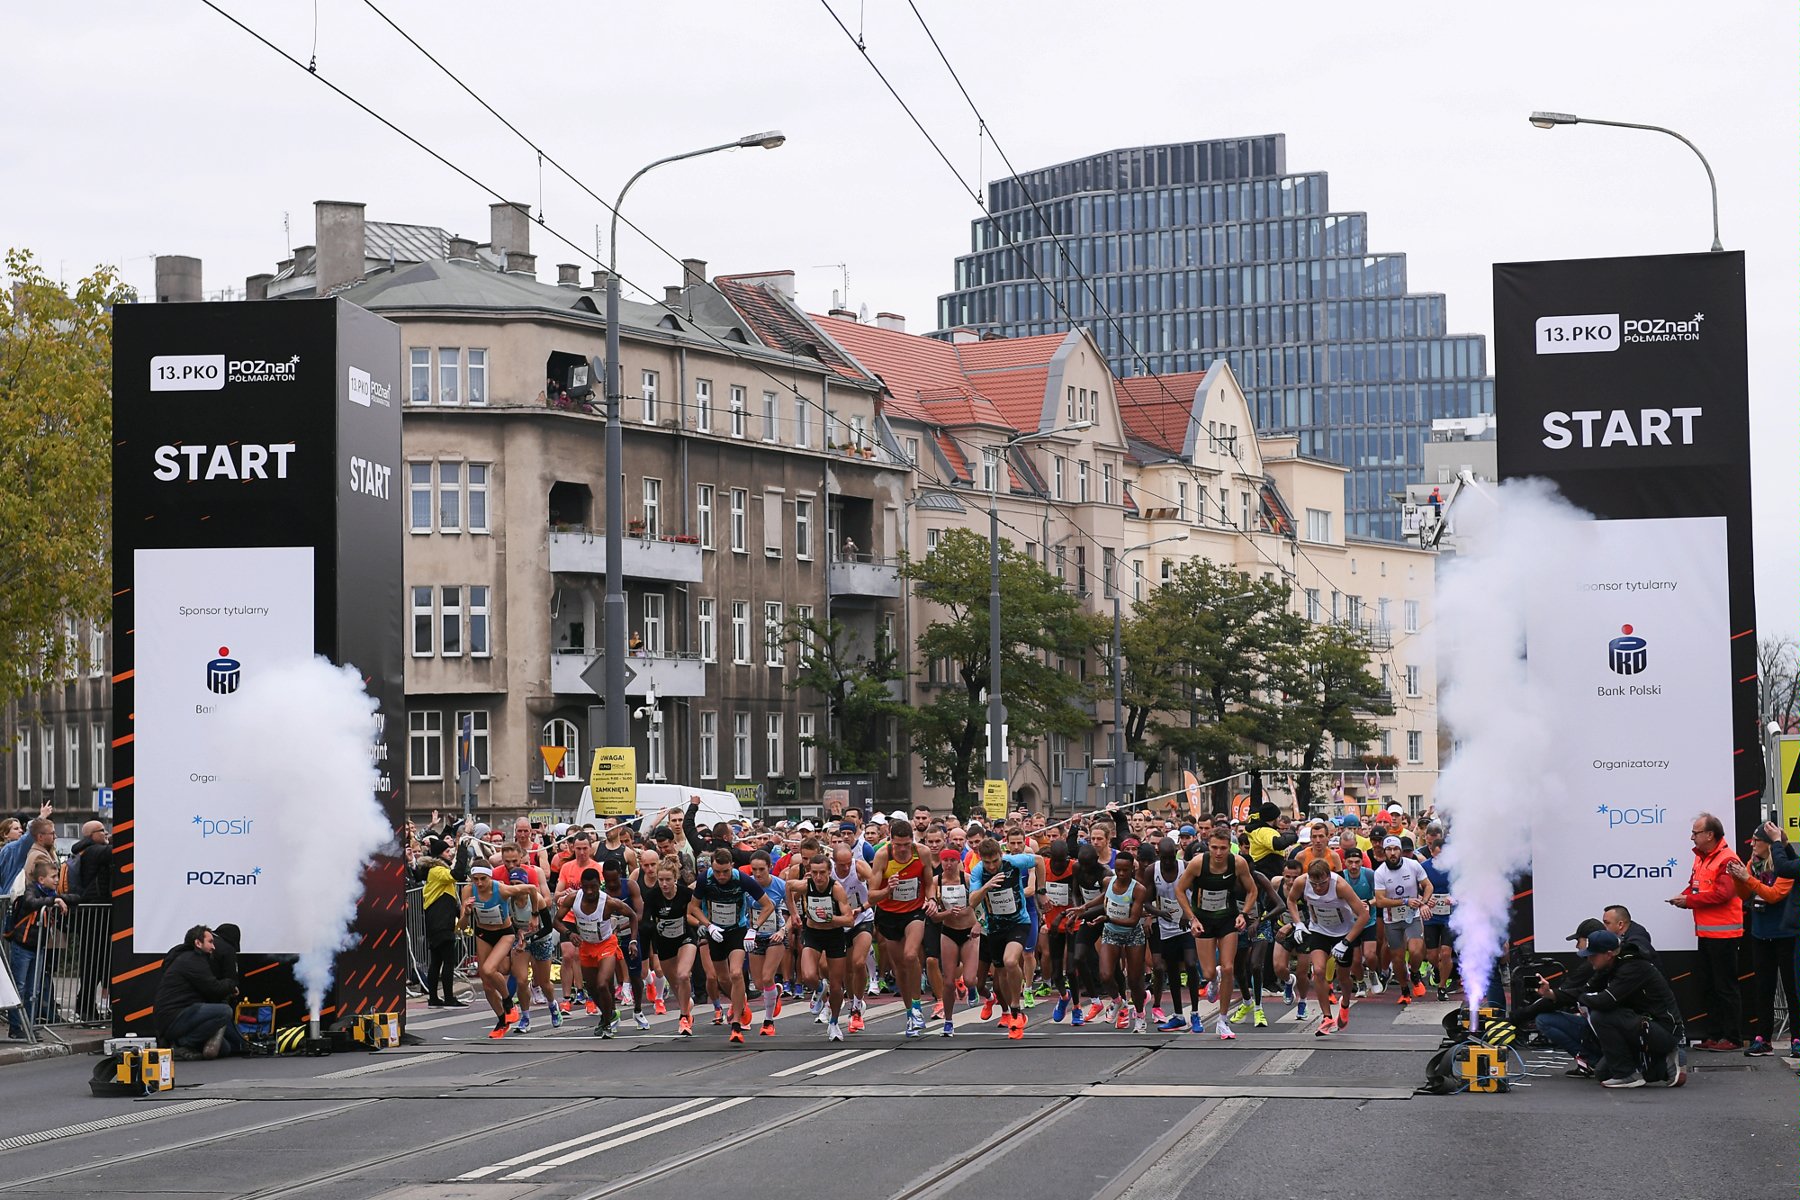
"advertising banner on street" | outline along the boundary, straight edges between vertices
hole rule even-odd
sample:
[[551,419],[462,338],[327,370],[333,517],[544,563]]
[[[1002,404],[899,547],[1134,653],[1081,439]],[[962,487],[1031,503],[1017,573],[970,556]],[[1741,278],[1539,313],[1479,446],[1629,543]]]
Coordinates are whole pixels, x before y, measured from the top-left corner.
[[1532,902],[1514,915],[1513,944],[1554,953],[1578,921],[1620,902],[1652,931],[1658,948],[1679,952],[1694,945],[1689,915],[1663,903],[1686,885],[1692,861],[1688,827],[1702,809],[1719,815],[1734,848],[1750,835],[1763,785],[1762,741],[1757,717],[1744,265],[1740,252],[1495,265],[1497,457],[1501,479],[1541,476],[1599,520],[1571,561],[1545,561],[1528,620],[1530,676],[1553,701],[1566,810],[1562,819],[1534,831],[1534,872],[1519,888]]
[[[353,669],[376,706],[372,728],[375,800],[394,829],[404,820],[393,774],[405,732],[402,652],[400,350],[397,326],[342,300],[126,305],[114,315],[114,732],[115,879],[112,973],[114,1027],[141,1029],[153,1010],[160,959],[194,925],[238,924],[245,970],[260,966],[256,990],[277,1000],[284,1023],[302,1011],[290,956],[302,945],[292,898],[307,888],[292,812],[275,812],[267,783],[224,766],[246,758],[232,707],[276,669],[321,656]],[[335,960],[335,994],[324,1014],[405,1008],[404,861],[385,853],[365,869],[350,944]],[[301,740],[307,731],[282,728],[249,736]],[[320,820],[315,836],[327,842],[335,832]]]

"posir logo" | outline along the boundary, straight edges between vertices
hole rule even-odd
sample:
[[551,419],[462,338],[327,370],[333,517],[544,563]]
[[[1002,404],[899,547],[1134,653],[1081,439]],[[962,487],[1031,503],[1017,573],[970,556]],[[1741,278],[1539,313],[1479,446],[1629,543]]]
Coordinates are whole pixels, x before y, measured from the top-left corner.
[[1621,636],[1610,639],[1608,643],[1608,666],[1613,673],[1621,675],[1633,675],[1643,672],[1647,667],[1647,640],[1640,636],[1633,636],[1633,625],[1625,624],[1621,626]]
[[1626,808],[1601,804],[1596,807],[1596,813],[1606,819],[1608,830],[1616,829],[1622,826],[1638,826],[1661,825],[1665,823],[1668,809],[1661,807],[1652,806],[1632,808]]
[[259,866],[246,873],[211,870],[193,870],[186,873],[185,882],[187,886],[216,887],[233,887],[256,886],[263,869]]
[[248,835],[255,818],[240,817],[232,818],[211,818],[195,815],[190,823],[199,829],[202,840],[213,837],[234,837]]
[[1536,346],[1538,354],[1594,353],[1616,351],[1620,344],[1620,316],[1616,313],[1540,317],[1536,323]]
[[369,407],[372,401],[385,407],[391,406],[391,390],[389,386],[374,380],[369,373],[351,365],[348,369],[348,395],[352,402],[364,407]]
[[1595,863],[1591,868],[1593,879],[1627,880],[1638,879],[1662,879],[1673,878],[1677,859],[1670,858],[1663,864],[1613,863]]

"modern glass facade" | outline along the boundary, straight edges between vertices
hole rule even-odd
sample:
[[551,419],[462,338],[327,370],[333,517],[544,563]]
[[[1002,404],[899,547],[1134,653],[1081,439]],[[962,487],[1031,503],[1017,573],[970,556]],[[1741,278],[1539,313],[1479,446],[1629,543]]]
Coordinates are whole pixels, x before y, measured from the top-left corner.
[[1330,211],[1326,173],[1287,173],[1283,135],[1116,150],[988,184],[989,216],[972,222],[971,250],[955,262],[955,290],[939,299],[940,330],[962,327],[1009,337],[1064,331],[1072,320],[1090,329],[1118,375],[1199,371],[1221,356],[1230,363],[1250,399],[1260,432],[1298,434],[1302,453],[1347,464],[1346,534],[1399,540],[1399,510],[1392,497],[1420,478],[1421,449],[1433,419],[1493,412],[1493,391],[1482,335],[1448,335],[1442,294],[1408,294],[1405,255],[1369,252],[1366,214]]

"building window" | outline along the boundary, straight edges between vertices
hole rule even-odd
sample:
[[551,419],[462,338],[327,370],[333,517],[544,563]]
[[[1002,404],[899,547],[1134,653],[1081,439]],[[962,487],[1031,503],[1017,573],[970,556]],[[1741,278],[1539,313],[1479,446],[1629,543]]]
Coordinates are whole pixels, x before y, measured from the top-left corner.
[[55,759],[57,747],[56,725],[51,724],[44,726],[41,747],[41,757],[42,787],[46,790],[54,790],[56,783]]
[[1406,742],[1407,762],[1417,764],[1423,761],[1422,747],[1423,741],[1421,732],[1417,730],[1408,730],[1406,736]]
[[1420,606],[1418,600],[1403,600],[1403,612],[1404,632],[1409,633],[1418,633],[1420,628]]
[[811,448],[810,430],[809,401],[797,396],[794,403],[795,443],[799,448]]
[[771,712],[767,716],[765,740],[766,774],[770,777],[780,777],[783,772],[783,714]]
[[747,433],[746,392],[743,387],[734,385],[730,389],[730,436],[737,439],[744,439]]
[[716,632],[716,600],[711,598],[703,598],[698,600],[698,629],[700,658],[703,663],[711,663],[717,661]]
[[784,526],[783,509],[783,496],[781,491],[772,489],[764,491],[762,528],[763,526],[765,557],[780,559],[782,552],[782,535]]
[[785,648],[782,623],[783,605],[779,602],[764,602],[765,666],[780,667],[785,664]]
[[88,663],[90,677],[101,677],[106,674],[107,662],[105,642],[105,626],[99,621],[91,622],[88,629],[89,636]]
[[441,654],[445,657],[458,657],[462,656],[461,603],[461,588],[457,586],[442,586],[440,596]]
[[750,660],[750,637],[748,611],[748,601],[734,600],[732,604],[732,626],[733,662],[739,664],[748,664]]
[[438,465],[439,477],[438,504],[439,532],[449,533],[461,531],[461,493],[462,463],[441,461]]
[[414,347],[409,349],[409,403],[417,405],[429,405],[431,401],[430,383],[431,361],[430,348]]
[[643,595],[642,652],[646,657],[661,657],[664,653],[665,596],[660,593],[648,592]]
[[778,394],[771,391],[764,391],[762,397],[763,441],[773,443],[779,441],[778,418]]
[[1065,416],[1066,420],[1073,422],[1076,418],[1076,388],[1071,384],[1067,389]]
[[409,715],[408,764],[409,778],[415,780],[436,780],[442,778],[442,713],[438,711],[412,711]]
[[65,739],[65,787],[71,790],[78,790],[80,785],[80,747],[79,726],[73,722],[64,727]]
[[751,718],[749,713],[739,712],[734,715],[734,778],[747,779],[752,775]]
[[1306,508],[1306,541],[1328,544],[1331,540],[1331,511]]
[[928,529],[926,539],[927,555],[933,553],[939,546],[943,533],[943,529]]
[[488,464],[467,464],[467,528],[470,533],[488,533],[488,478],[490,469]]
[[1330,617],[1331,621],[1336,622],[1340,620],[1340,615],[1341,593],[1336,590],[1332,590],[1330,597]]
[[738,553],[747,553],[747,489],[734,488],[729,491],[730,515],[730,549]]
[[696,490],[696,516],[698,543],[702,549],[713,549],[713,523],[715,488],[710,484],[698,484]]
[[1377,598],[1376,607],[1376,626],[1384,631],[1390,628],[1390,598],[1384,596]]
[[433,622],[434,616],[432,587],[412,587],[412,657],[430,657],[434,652]]
[[1319,588],[1308,588],[1304,590],[1305,600],[1305,611],[1306,619],[1310,622],[1319,622],[1321,614],[1321,605]]
[[659,479],[644,477],[642,481],[642,502],[641,517],[643,524],[643,536],[649,539],[660,538],[660,503],[661,483]]
[[[1379,751],[1382,756],[1390,756],[1392,752],[1392,731],[1383,729],[1380,734],[1379,745]],[[1387,682],[1384,675],[1384,687]]]
[[1349,622],[1353,626],[1360,626],[1363,619],[1363,604],[1362,597],[1358,595],[1349,595],[1347,613]]
[[[466,725],[468,732],[468,761],[480,779],[491,779],[490,732],[490,713],[486,710],[463,710],[455,713],[454,729],[460,742]],[[460,755],[462,751],[459,745],[459,774],[462,766]]]
[[1251,518],[1251,493],[1247,490],[1240,493],[1240,502],[1241,528],[1247,531],[1253,529]]
[[1067,764],[1067,738],[1062,734],[1052,733],[1048,735],[1050,740],[1048,781],[1053,786],[1061,784],[1062,774]]
[[97,787],[105,787],[109,785],[109,777],[107,769],[107,755],[108,743],[106,727],[100,723],[91,724],[90,747],[92,776]]
[[468,638],[469,652],[472,657],[487,657],[492,655],[490,608],[490,587],[474,584],[469,589],[469,619]]
[[438,403],[447,407],[461,404],[461,351],[457,348],[438,348]]
[[644,369],[641,373],[641,387],[642,419],[645,424],[655,424],[659,419],[659,399],[658,372]]
[[1085,460],[1080,460],[1077,465],[1078,502],[1085,503],[1089,501],[1089,463]]
[[1060,500],[1065,499],[1065,459],[1060,456],[1053,456],[1053,499]]
[[1423,794],[1407,794],[1406,802],[1410,814],[1416,815],[1421,812],[1423,805]]
[[1116,595],[1115,585],[1116,557],[1114,549],[1106,546],[1103,550],[1103,597],[1112,598]]
[[1420,687],[1420,667],[1415,664],[1409,664],[1404,667],[1404,674],[1407,697],[1418,697],[1422,695]]
[[885,612],[882,617],[882,627],[879,648],[881,653],[885,655],[893,655],[896,650],[896,618],[893,612]]
[[30,729],[22,729],[19,734],[19,739],[16,745],[16,774],[19,791],[30,791],[32,786],[32,733]]
[[409,466],[409,530],[415,534],[429,534],[432,530],[433,489],[432,484],[432,464],[428,462],[411,462]]
[[981,476],[980,489],[986,492],[993,493],[998,491],[999,469],[998,471],[999,451],[992,448],[984,448],[981,455]]
[[889,716],[886,722],[886,736],[887,758],[886,774],[889,779],[898,778],[900,761],[900,747],[899,722],[897,717]]
[[712,432],[712,386],[710,380],[695,379],[695,407],[696,413],[695,424],[698,432],[707,433]]
[[487,402],[487,365],[485,349],[473,348],[468,350],[467,375],[467,385],[468,405],[473,406],[485,406]]
[[1178,519],[1184,522],[1188,520],[1188,486],[1186,482],[1177,482],[1176,487],[1177,515]]
[[1132,563],[1133,579],[1133,596],[1134,602],[1141,601],[1143,597],[1143,565],[1140,559]]
[[718,713],[714,711],[704,711],[699,714],[699,777],[704,780],[716,779],[718,775]]
[[1115,499],[1114,476],[1112,464],[1102,464],[1102,504],[1112,505]]
[[541,745],[564,748],[566,752],[554,772],[546,771],[545,779],[585,779],[587,775],[580,762],[578,730],[574,723],[566,719],[556,718],[543,725]]
[[811,513],[812,501],[805,499],[795,499],[795,558],[806,560],[812,558],[811,535],[812,517]]
[[801,777],[810,777],[814,774],[815,764],[815,743],[814,739],[815,715],[810,713],[799,713],[797,717],[797,737],[799,752],[797,774]]
[[906,456],[909,464],[916,467],[920,460],[920,440],[916,437],[907,437],[904,442]]

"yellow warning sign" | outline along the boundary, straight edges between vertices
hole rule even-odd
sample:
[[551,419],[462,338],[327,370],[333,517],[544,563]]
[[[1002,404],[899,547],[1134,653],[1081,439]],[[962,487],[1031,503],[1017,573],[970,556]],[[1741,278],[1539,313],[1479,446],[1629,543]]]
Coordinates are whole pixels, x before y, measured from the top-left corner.
[[1778,762],[1781,785],[1781,803],[1783,826],[1790,842],[1800,841],[1800,737],[1785,736],[1780,738]]
[[1008,785],[1006,780],[984,780],[982,795],[982,804],[985,817],[990,821],[1001,821],[1006,817],[1008,805]]
[[562,746],[544,745],[539,747],[546,774],[550,776],[558,776],[563,762],[567,752],[567,748]]
[[635,750],[631,747],[602,747],[594,750],[589,779],[595,814],[599,816],[630,817],[636,813],[636,796]]

